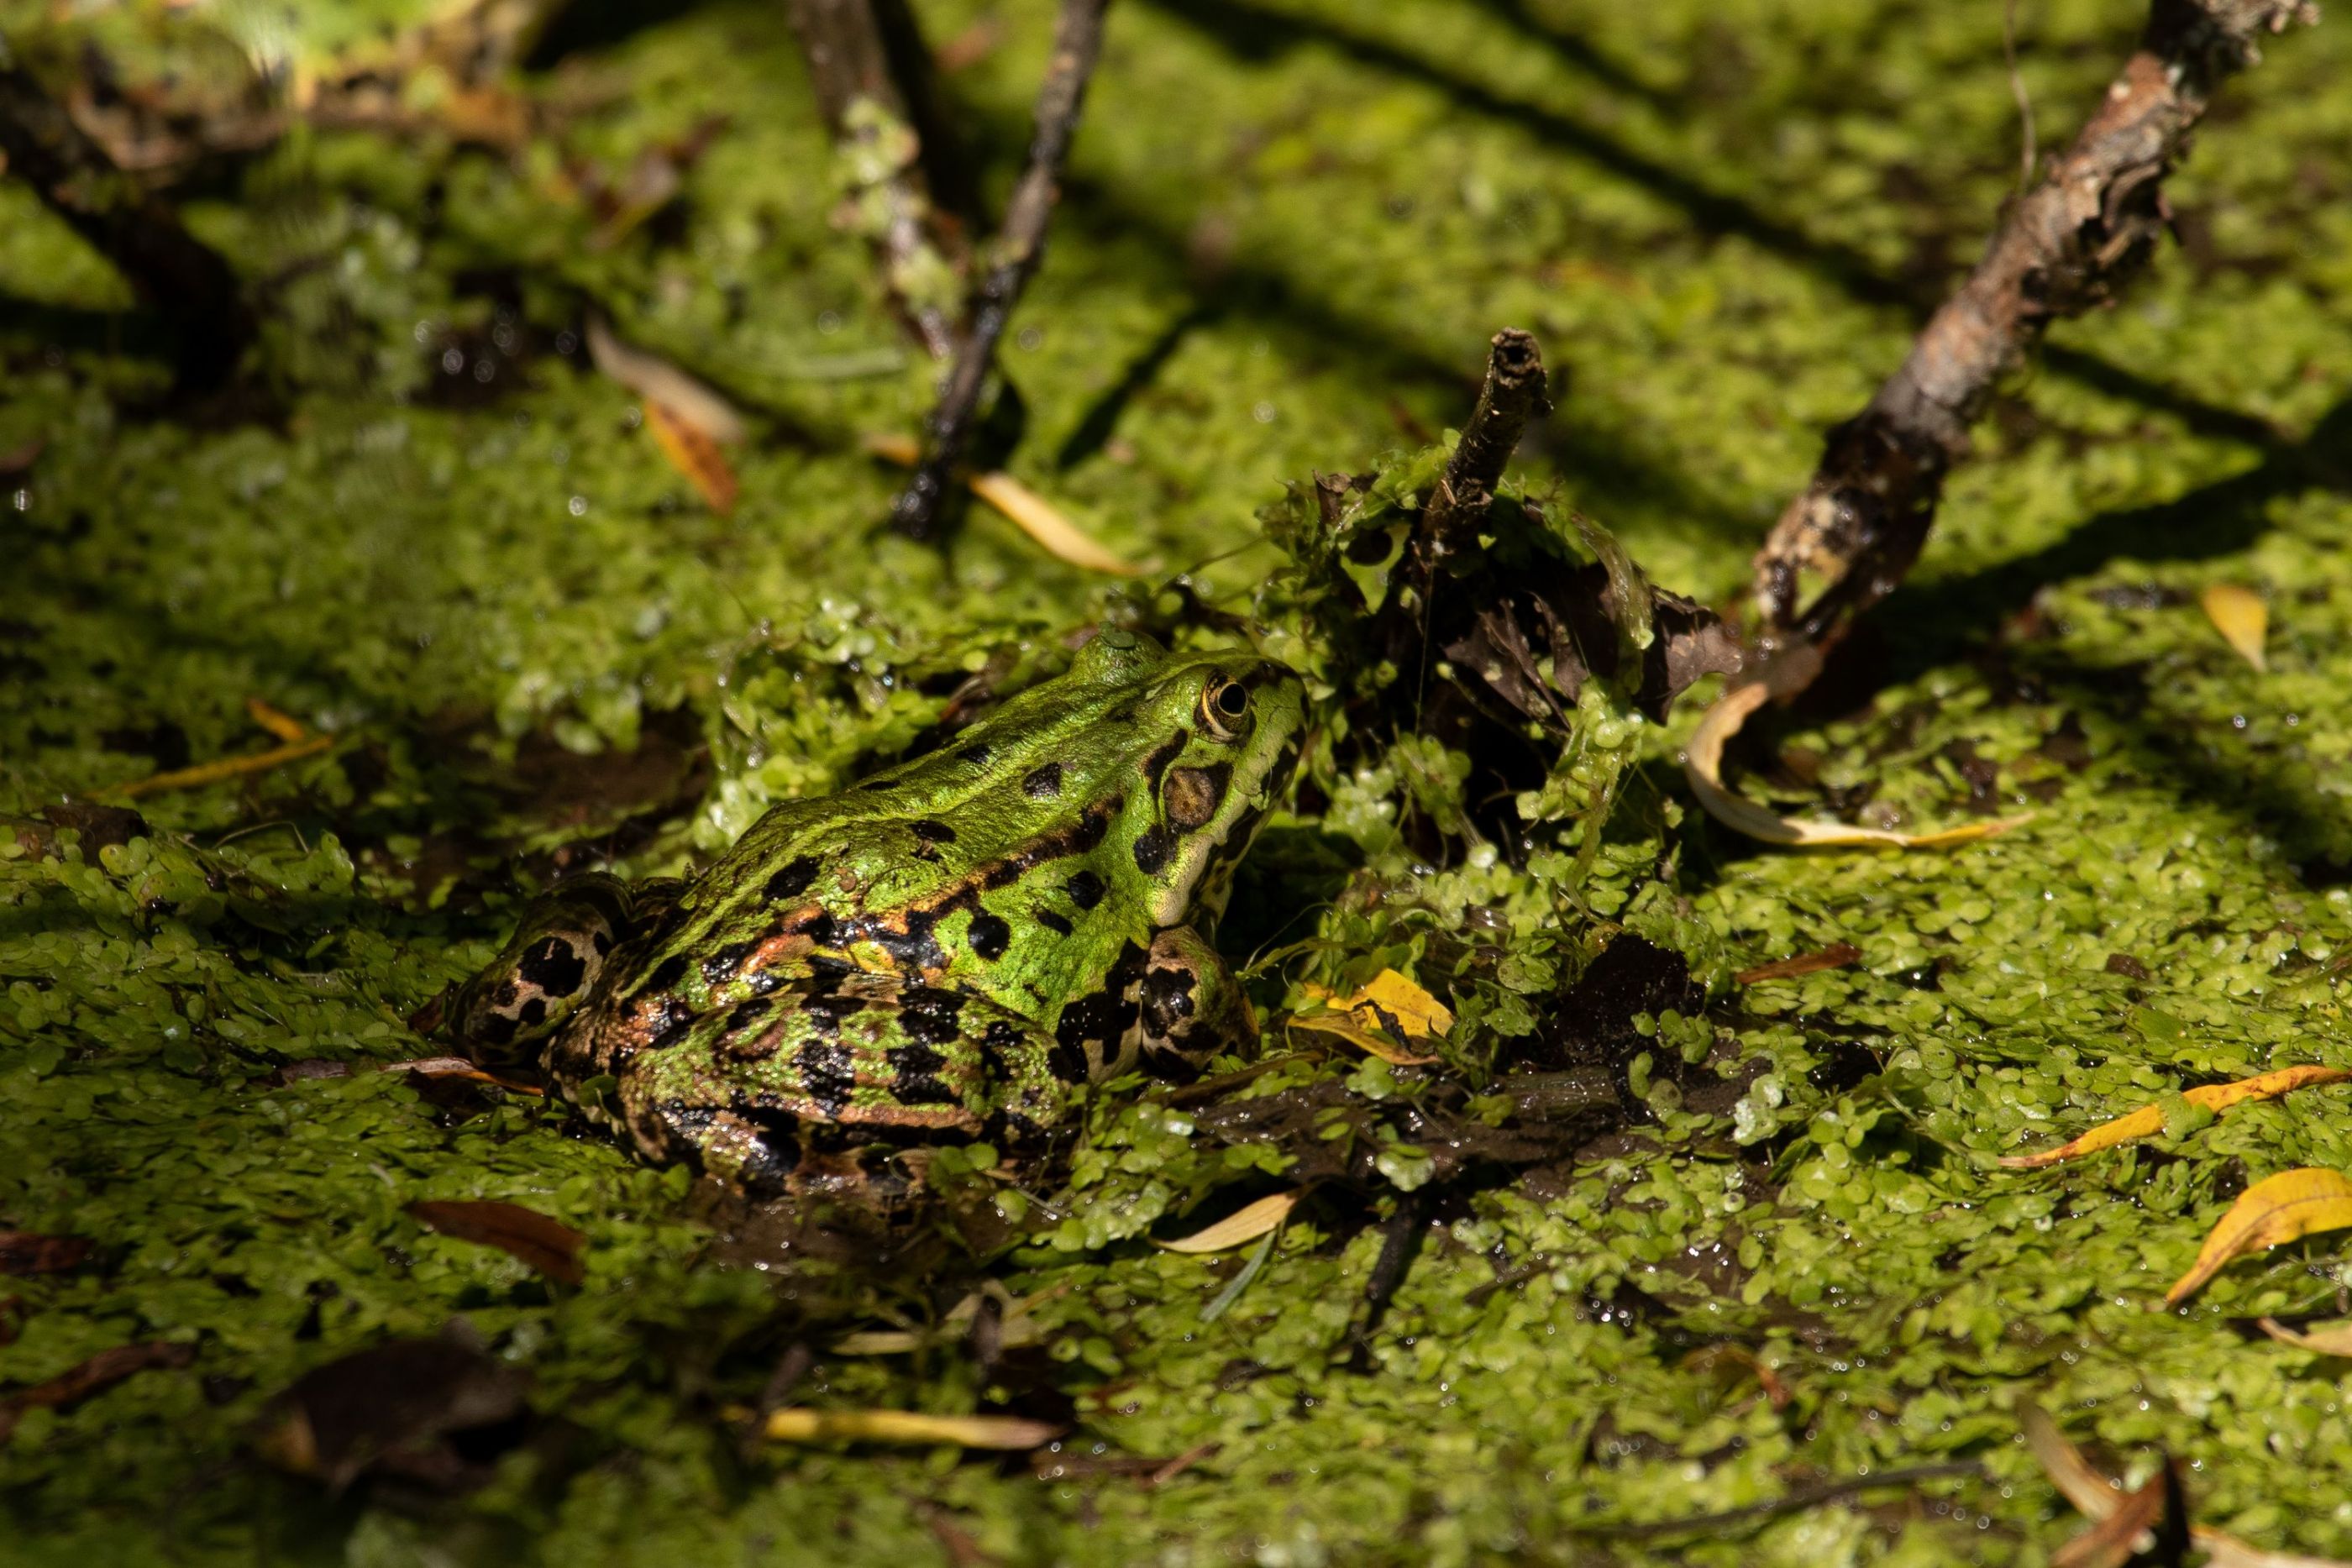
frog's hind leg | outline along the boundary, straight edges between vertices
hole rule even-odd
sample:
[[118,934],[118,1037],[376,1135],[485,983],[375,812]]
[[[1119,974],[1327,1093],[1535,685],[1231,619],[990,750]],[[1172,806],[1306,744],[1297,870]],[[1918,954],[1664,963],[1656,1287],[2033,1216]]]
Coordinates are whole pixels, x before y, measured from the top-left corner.
[[526,1061],[539,1043],[552,1036],[592,993],[609,954],[674,899],[676,883],[665,881],[632,886],[606,873],[587,873],[566,881],[531,903],[513,937],[489,965],[446,997],[438,1009],[441,1023],[461,1048],[478,1061]]
[[975,1136],[1019,1144],[1058,1119],[1067,1090],[1050,1069],[1052,1040],[1023,1019],[982,998],[911,983],[894,976],[855,974],[814,978],[694,1019],[676,1040],[638,1051],[616,1074],[621,1115],[640,1150],[656,1160],[688,1159],[757,1195],[856,1185],[863,1150],[940,1144]]

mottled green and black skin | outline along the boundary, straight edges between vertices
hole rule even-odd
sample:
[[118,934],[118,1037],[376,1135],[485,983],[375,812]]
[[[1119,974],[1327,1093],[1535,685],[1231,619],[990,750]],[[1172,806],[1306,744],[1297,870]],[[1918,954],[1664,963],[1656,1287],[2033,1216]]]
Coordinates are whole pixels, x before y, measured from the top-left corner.
[[777,806],[694,881],[632,890],[608,879],[571,883],[456,999],[454,1028],[478,1052],[543,1042],[551,1080],[589,1113],[616,1118],[648,1157],[689,1160],[756,1191],[821,1185],[852,1175],[864,1147],[981,1135],[1018,1141],[1057,1120],[1072,1085],[1138,1067],[1181,1075],[1254,1031],[1242,991],[1198,927],[1223,910],[1232,869],[1291,775],[1304,727],[1303,688],[1288,668],[1245,653],[1171,656],[1146,637],[1105,631],[1080,651],[1068,673],[1015,697],[948,747],[829,797]]

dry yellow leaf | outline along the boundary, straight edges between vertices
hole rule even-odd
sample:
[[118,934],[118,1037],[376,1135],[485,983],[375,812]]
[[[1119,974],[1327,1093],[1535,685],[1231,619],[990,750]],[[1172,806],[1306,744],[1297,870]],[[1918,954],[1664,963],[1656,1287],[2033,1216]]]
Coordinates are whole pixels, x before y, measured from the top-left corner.
[[2213,584],[2201,591],[2200,603],[2209,619],[2229,645],[2259,672],[2266,671],[2265,644],[2268,617],[2267,605],[2261,596],[2249,589],[2231,584]]
[[[2335,1082],[2352,1078],[2352,1071],[2304,1064],[2225,1083],[2189,1089],[2182,1097],[2190,1103],[2221,1111],[2250,1100],[2268,1100],[2305,1086]],[[2153,1103],[2099,1125],[2054,1148],[2032,1155],[2004,1156],[1999,1162],[2003,1167],[2016,1169],[2036,1168],[2099,1151],[2161,1132],[2164,1121],[2163,1106]]]
[[1290,1027],[1333,1035],[1393,1065],[1425,1065],[1439,1059],[1411,1053],[1400,1042],[1444,1035],[1455,1021],[1449,1009],[1410,978],[1389,967],[1341,1002],[1327,988],[1309,983],[1301,988],[1310,999],[1324,1003],[1336,1010],[1293,1017]]
[[1024,1418],[982,1416],[957,1416],[887,1409],[822,1410],[788,1406],[771,1412],[764,1422],[763,1434],[771,1440],[787,1442],[856,1441],[918,1445],[947,1444],[977,1448],[1013,1450],[1037,1448],[1066,1432],[1066,1427]]
[[201,787],[251,773],[261,772],[326,750],[332,744],[330,736],[313,736],[307,739],[251,755],[235,757],[160,774],[98,792],[121,798],[135,798],[178,789]]
[[740,416],[721,394],[661,357],[620,341],[599,317],[590,317],[585,340],[593,362],[602,372],[635,393],[648,404],[658,403],[709,438],[726,444],[740,443],[747,434]]
[[2029,821],[2032,813],[1969,824],[1929,833],[1909,834],[1822,821],[1801,821],[1784,818],[1726,788],[1721,779],[1722,749],[1769,695],[1769,688],[1759,682],[1727,690],[1706,713],[1691,739],[1685,759],[1685,777],[1706,812],[1733,831],[1765,842],[1809,848],[1877,846],[1895,848],[1944,848],[1997,835]]
[[1370,1028],[1354,1014],[1335,1012],[1296,1017],[1289,1020],[1290,1028],[1331,1035],[1393,1066],[1416,1066],[1434,1063],[1439,1058],[1409,1052],[1373,1028]]
[[249,716],[259,726],[283,743],[291,744],[310,739],[311,732],[300,722],[258,697],[248,697],[246,705]]
[[1155,1243],[1169,1251],[1190,1254],[1206,1253],[1225,1249],[1259,1238],[1282,1224],[1303,1195],[1303,1190],[1293,1190],[1263,1197],[1195,1233],[1175,1240]]
[[2166,1306],[2175,1305],[2197,1291],[2228,1263],[2242,1256],[2323,1231],[2352,1226],[2352,1179],[2330,1168],[2305,1167],[2275,1175],[2245,1190],[2209,1234],[2193,1266],[2166,1292]]
[[2303,1332],[2290,1328],[2272,1317],[2260,1319],[2260,1325],[2270,1338],[2292,1346],[2331,1356],[2352,1357],[2352,1322],[2338,1322]]
[[739,495],[740,485],[717,440],[662,402],[648,399],[644,405],[646,428],[671,465],[689,480],[712,512],[722,517],[731,516]]
[[[2118,1483],[2094,1467],[2061,1432],[2052,1418],[2037,1405],[2026,1400],[2017,1409],[2030,1448],[2053,1485],[2077,1511],[2095,1521],[2108,1520],[2122,1507],[2127,1496]],[[2338,1561],[2260,1549],[2211,1527],[2192,1523],[2189,1531],[2194,1545],[2205,1552],[2208,1568],[2352,1568]]]
[[[1048,501],[1007,473],[993,471],[967,475],[964,481],[976,496],[1013,523],[1053,557],[1081,569],[1115,576],[1136,577],[1143,570],[1084,533]],[[908,437],[872,434],[864,438],[864,445],[871,453],[902,467],[913,467],[920,459],[920,444]]]

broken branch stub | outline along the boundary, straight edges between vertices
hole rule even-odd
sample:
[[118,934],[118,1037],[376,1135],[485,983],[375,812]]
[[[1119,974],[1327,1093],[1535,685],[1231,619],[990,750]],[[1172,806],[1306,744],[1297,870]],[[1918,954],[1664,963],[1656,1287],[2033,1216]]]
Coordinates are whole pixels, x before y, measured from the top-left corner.
[[[1832,430],[1811,483],[1784,511],[1754,560],[1755,587],[1765,615],[1765,646],[1823,643],[1899,584],[1925,545],[1947,473],[1969,452],[1969,430],[1984,414],[2000,376],[2032,350],[2049,324],[2105,304],[2147,258],[2170,219],[2161,186],[2222,80],[2258,59],[2257,38],[2317,17],[2308,0],[2155,0],[2139,44],[2077,138],[2010,211],[1971,276],[1923,328],[1905,362],[1858,415]],[[1831,580],[1811,604],[1800,610],[1801,576],[1811,571]]]
[[[1738,639],[1712,612],[1686,599],[1654,589],[1604,529],[1580,516],[1572,519],[1580,551],[1571,549],[1539,502],[1505,490],[1504,472],[1529,422],[1549,414],[1553,405],[1539,347],[1530,332],[1507,329],[1494,336],[1478,402],[1426,497],[1374,617],[1382,658],[1398,672],[1425,671],[1443,659],[1451,683],[1492,717],[1563,735],[1585,680],[1595,675],[1620,683],[1654,716],[1700,675],[1739,668]],[[1416,716],[1423,712],[1424,692],[1417,680],[1398,692]]]

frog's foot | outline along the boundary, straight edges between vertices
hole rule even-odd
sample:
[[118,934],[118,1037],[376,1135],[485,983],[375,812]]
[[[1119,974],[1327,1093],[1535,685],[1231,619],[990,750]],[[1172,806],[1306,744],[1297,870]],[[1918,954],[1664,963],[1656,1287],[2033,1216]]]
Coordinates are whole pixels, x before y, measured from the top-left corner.
[[1159,932],[1147,952],[1130,944],[1102,991],[1065,1008],[1055,1027],[1060,1071],[1066,1077],[1096,1082],[1141,1068],[1160,1077],[1186,1082],[1213,1055],[1255,1040],[1256,1024],[1243,990],[1213,947],[1191,926]]
[[649,883],[635,888],[606,873],[587,873],[566,881],[530,904],[515,936],[487,967],[450,993],[434,1019],[476,1061],[512,1062],[527,1060],[537,1044],[553,1035],[592,993],[609,954],[675,898],[676,883]]
[[1160,932],[1151,945],[1137,986],[1136,1046],[1143,1066],[1160,1076],[1190,1079],[1214,1054],[1255,1041],[1257,1023],[1243,989],[1215,949],[1191,926]]
[[1051,1040],[1020,1018],[983,998],[881,975],[855,974],[812,979],[694,1019],[674,1040],[636,1051],[615,1072],[620,1116],[640,1149],[655,1160],[685,1159],[757,1195],[850,1186],[873,1171],[867,1154],[981,1136],[1018,1145],[1058,1119],[1067,1090],[1051,1072]]

